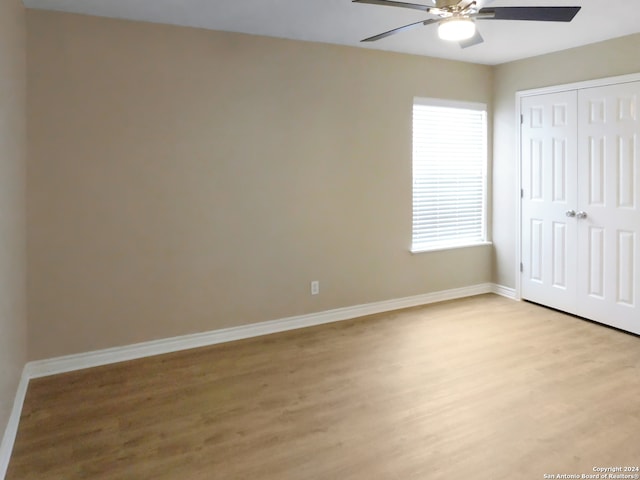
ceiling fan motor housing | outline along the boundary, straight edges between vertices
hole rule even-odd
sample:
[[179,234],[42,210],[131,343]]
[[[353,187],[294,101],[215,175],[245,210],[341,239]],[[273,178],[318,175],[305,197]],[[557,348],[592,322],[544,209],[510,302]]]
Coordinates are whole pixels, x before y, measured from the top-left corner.
[[459,7],[455,10],[464,10],[470,6],[475,1],[471,0],[435,0],[436,7],[440,9],[454,9],[451,7]]

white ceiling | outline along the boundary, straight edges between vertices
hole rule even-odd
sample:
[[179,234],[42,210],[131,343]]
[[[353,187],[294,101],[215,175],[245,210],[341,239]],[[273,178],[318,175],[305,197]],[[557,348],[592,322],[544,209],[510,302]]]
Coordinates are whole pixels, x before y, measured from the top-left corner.
[[[436,26],[432,25],[405,32],[372,43],[360,44],[361,39],[410,23],[416,22],[430,17],[415,10],[363,4],[354,4],[349,0],[23,0],[26,7],[153,22],[302,40],[346,45],[445,58],[492,65],[640,32],[640,15],[639,0],[496,0],[490,3],[492,7],[506,5],[583,6],[572,23],[523,22],[515,21],[478,21],[479,29],[485,39],[485,43],[463,50],[458,45],[438,40]],[[429,5],[429,0],[408,0]]]

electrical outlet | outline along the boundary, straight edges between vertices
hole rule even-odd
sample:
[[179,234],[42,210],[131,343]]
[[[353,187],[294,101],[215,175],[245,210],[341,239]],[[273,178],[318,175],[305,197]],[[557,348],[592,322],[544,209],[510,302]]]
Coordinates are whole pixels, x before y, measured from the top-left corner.
[[319,281],[312,281],[311,284],[311,295],[318,295],[320,290]]

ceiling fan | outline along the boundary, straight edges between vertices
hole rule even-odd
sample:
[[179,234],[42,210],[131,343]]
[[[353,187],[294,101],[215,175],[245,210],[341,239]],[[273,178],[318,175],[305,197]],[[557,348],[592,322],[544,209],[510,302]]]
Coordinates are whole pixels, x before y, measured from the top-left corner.
[[484,40],[476,28],[475,20],[508,20],[562,22],[570,22],[582,7],[544,6],[511,6],[487,8],[479,8],[475,0],[430,0],[435,6],[431,6],[387,0],[352,0],[353,3],[359,3],[390,6],[420,10],[436,17],[397,28],[362,40],[362,42],[372,42],[416,27],[437,24],[439,37],[444,40],[458,41],[461,47],[465,48],[482,43]]

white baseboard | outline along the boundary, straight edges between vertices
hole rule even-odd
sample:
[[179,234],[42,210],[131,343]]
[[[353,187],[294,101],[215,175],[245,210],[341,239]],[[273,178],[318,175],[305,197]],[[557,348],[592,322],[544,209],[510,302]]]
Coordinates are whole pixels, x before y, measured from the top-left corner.
[[236,327],[152,341],[125,346],[42,360],[30,362],[26,364],[19,384],[10,418],[0,445],[0,480],[5,477],[18,428],[21,413],[28,385],[30,379],[63,373],[156,355],[212,345],[312,326],[346,320],[369,315],[488,293],[493,293],[515,299],[515,290],[489,283],[472,286],[377,302],[304,315],[291,317]]
[[84,353],[31,362],[25,366],[29,378],[36,378],[156,355],[212,345],[237,340],[345,320],[373,314],[487,293],[495,292],[494,284],[487,283],[472,286],[383,301],[292,317],[201,333],[193,334]]
[[15,397],[13,406],[0,446],[0,479],[4,479],[6,475],[18,428],[29,380],[26,367],[24,368]]
[[515,289],[496,284],[492,284],[492,293],[508,298],[513,300],[517,300],[516,290]]

